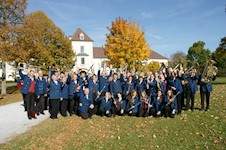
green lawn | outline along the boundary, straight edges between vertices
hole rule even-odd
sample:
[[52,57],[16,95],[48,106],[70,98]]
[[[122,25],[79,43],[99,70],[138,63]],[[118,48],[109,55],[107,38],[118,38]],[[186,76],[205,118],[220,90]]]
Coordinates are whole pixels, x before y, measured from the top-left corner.
[[217,77],[215,81],[213,81],[213,84],[226,84],[226,77]]
[[[0,145],[0,149],[79,149],[139,149],[214,149],[225,149],[226,141],[226,98],[225,94],[226,85],[214,85],[214,90],[211,96],[210,112],[200,111],[196,108],[194,112],[187,111],[173,119],[167,118],[145,118],[127,117],[129,116],[110,118],[94,116],[93,119],[85,120],[75,116],[64,118],[61,117],[57,120],[52,120],[48,119],[39,125],[36,126],[26,133],[18,136],[8,143]],[[196,95],[196,102],[195,106],[199,109],[200,105],[199,92]]]

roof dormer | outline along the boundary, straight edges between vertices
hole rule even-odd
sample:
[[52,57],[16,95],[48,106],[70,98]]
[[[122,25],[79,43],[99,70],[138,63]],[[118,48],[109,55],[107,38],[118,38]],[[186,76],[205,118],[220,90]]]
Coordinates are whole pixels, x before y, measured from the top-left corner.
[[71,41],[82,41],[89,42],[93,42],[93,41],[82,29],[78,28],[72,36]]
[[79,38],[80,40],[84,40],[84,34],[82,33],[80,33]]

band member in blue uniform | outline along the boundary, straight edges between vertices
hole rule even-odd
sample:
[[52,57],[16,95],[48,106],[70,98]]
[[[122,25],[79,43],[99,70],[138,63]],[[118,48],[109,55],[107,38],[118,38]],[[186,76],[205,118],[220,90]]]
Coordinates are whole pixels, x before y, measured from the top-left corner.
[[137,92],[139,97],[140,97],[142,92],[145,91],[146,91],[146,84],[142,76],[139,76],[139,78],[136,83],[135,89]]
[[125,84],[123,94],[125,100],[128,101],[131,93],[134,89],[135,91],[135,86],[133,81],[133,77],[131,76],[129,76],[128,80]]
[[112,93],[115,98],[117,95],[117,93],[122,93],[121,81],[118,79],[118,75],[115,73],[114,72],[113,79],[110,83],[110,89],[111,95]]
[[67,110],[69,95],[69,85],[67,85],[67,80],[66,76],[61,79],[62,84],[61,91],[61,96],[62,98],[60,104],[60,112],[63,117],[66,117],[67,115]]
[[19,74],[23,81],[23,85],[21,91],[21,93],[26,95],[25,100],[26,100],[26,104],[27,112],[28,119],[32,119],[32,118],[36,119],[35,114],[35,97],[36,99],[35,90],[35,81],[34,72],[35,74],[34,70],[30,70],[30,71],[28,75],[25,75],[23,74],[21,69],[19,69]]
[[144,90],[141,94],[140,99],[140,101],[142,101],[140,105],[139,114],[140,117],[148,117],[149,115],[149,111],[151,106],[150,103],[150,98],[149,100],[148,96]]
[[173,92],[172,90],[168,90],[167,94],[167,98],[166,96],[167,100],[166,108],[165,111],[166,109],[165,117],[169,117],[174,118],[176,113],[177,107],[177,99],[178,98],[174,97]]
[[101,97],[100,100],[101,103],[100,108],[100,115],[102,116],[106,115],[104,116],[111,117],[112,116],[111,112],[112,104],[112,100],[111,96],[109,92],[106,92],[104,97]]
[[44,115],[44,106],[45,96],[47,92],[47,90],[46,92],[47,88],[48,84],[47,81],[43,76],[43,72],[40,70],[38,73],[38,77],[36,81],[35,88],[36,95],[37,97],[36,111],[38,116],[40,112],[42,114]]
[[157,80],[156,82],[155,78],[153,74],[151,74],[149,80],[147,80],[147,86],[146,84],[147,88],[147,91],[150,91],[148,92],[147,93],[151,94],[149,95],[151,99],[151,105],[156,99],[158,89],[157,86]]
[[166,110],[165,109],[167,103],[166,96],[167,95],[163,95],[161,90],[159,90],[158,93],[156,101],[156,108],[157,112],[156,116],[159,117],[160,117],[165,114]]
[[[204,78],[201,78],[200,88],[201,92],[201,110],[205,109],[204,108],[204,102],[206,99],[206,104],[205,111],[209,111],[210,98],[210,94],[212,91],[213,90],[212,83],[204,80]],[[216,78],[216,73],[214,73],[213,82]]]
[[177,98],[177,113],[180,114],[181,114],[182,109],[181,100],[182,102],[181,97],[181,93],[183,92],[182,84],[180,80],[179,80],[177,75],[176,72],[172,72],[173,83],[173,87],[172,85],[171,88],[173,91],[173,93],[174,95],[178,93],[179,92],[180,94],[178,94],[176,100]]
[[112,72],[112,65],[110,65],[110,73],[107,77],[107,75],[106,71],[102,71],[102,74],[100,74],[100,68],[98,71],[99,87],[99,89],[103,91],[104,92],[109,92],[108,80],[110,76],[111,78]]
[[79,100],[80,98],[79,105],[79,112],[80,116],[84,119],[92,118],[93,113],[94,105],[93,101],[91,97],[89,97],[89,90],[90,89],[86,88],[84,89],[84,93],[80,93]]
[[61,95],[61,90],[62,84],[59,80],[55,74],[53,75],[52,76],[52,80],[50,82],[50,88],[49,97],[51,105],[50,114],[51,114],[50,118],[53,119],[57,119],[57,115],[60,107],[60,100],[62,100],[63,99]]
[[88,76],[87,76],[85,71],[81,71],[79,75],[77,75],[78,84],[80,88],[79,91],[81,94],[85,88],[88,88]]
[[120,116],[123,116],[125,114],[126,102],[123,98],[121,93],[118,93],[116,98],[113,97],[114,100],[115,98],[114,105],[117,107],[113,107],[114,109],[113,110],[113,114],[116,115],[116,114]]
[[81,86],[80,88],[77,78],[78,80],[77,74],[73,73],[71,76],[71,78],[69,86],[69,111],[71,117],[73,113],[74,114],[78,114],[79,100],[79,94],[80,90]]
[[140,101],[137,95],[137,93],[134,89],[131,93],[130,98],[129,96],[129,100],[127,106],[128,115],[131,116],[138,116],[139,111],[138,107],[139,108]]
[[167,86],[167,83],[163,74],[161,72],[160,77],[160,84],[159,82],[160,86],[160,87],[159,91],[160,89],[162,93],[162,95],[166,96],[166,94],[167,88],[166,90]]
[[88,81],[88,87],[90,91],[89,94],[92,99],[93,99],[94,105],[94,114],[97,114],[100,106],[100,101],[97,100],[98,93],[99,94],[100,94],[98,77],[94,74]]
[[[191,71],[190,70],[190,74],[186,79],[185,89],[186,97],[186,110],[189,110],[189,107],[193,112],[194,108],[194,104],[195,94],[198,89],[198,87],[196,81],[198,79],[198,75],[195,69]],[[190,99],[191,101],[191,106],[190,103]]]

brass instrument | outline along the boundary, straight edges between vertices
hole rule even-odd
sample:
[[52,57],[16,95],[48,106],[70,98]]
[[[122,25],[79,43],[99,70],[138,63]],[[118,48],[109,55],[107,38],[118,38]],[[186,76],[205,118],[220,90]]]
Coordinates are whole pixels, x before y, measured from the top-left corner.
[[173,69],[172,67],[172,72],[174,72],[180,65],[180,63],[178,63]]
[[206,64],[206,65],[202,74],[202,78],[204,81],[205,82],[211,82],[216,75],[218,71],[218,68],[215,66],[214,65],[216,62],[213,60],[209,60]]
[[199,63],[198,62],[194,62],[192,66],[184,72],[185,78],[186,78],[190,75],[190,71],[192,71],[192,73],[195,73],[195,68],[196,70],[199,66]]
[[163,71],[165,67],[165,64],[162,62],[160,65],[160,67],[158,71],[157,72],[159,73]]

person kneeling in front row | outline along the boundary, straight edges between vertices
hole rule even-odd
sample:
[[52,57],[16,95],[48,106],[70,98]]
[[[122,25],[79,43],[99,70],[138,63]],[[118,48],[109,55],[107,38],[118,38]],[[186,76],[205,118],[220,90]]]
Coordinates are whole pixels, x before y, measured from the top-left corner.
[[84,93],[81,93],[80,96],[79,108],[79,112],[80,116],[84,119],[92,118],[92,116],[94,112],[93,110],[94,106],[92,98],[89,95],[89,89],[87,88],[85,88]]

